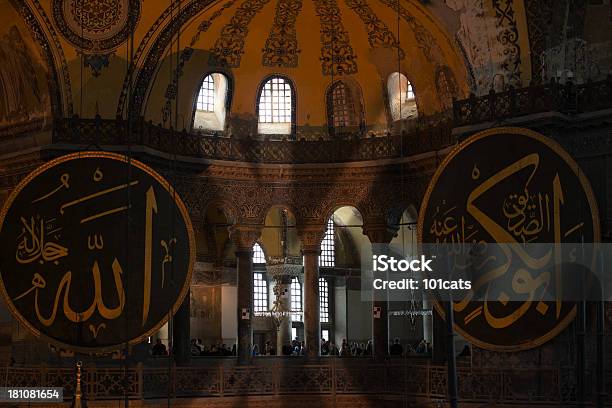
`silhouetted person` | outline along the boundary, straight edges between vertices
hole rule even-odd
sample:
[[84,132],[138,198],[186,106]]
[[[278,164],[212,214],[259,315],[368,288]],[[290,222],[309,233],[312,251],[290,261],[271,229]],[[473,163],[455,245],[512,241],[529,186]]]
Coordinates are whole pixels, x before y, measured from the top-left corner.
[[281,350],[283,356],[291,356],[294,348],[293,347],[291,344],[287,344],[283,345]]
[[372,354],[372,341],[370,340],[369,339],[365,348],[364,355],[365,356],[371,356]]
[[401,356],[403,353],[403,348],[400,342],[399,338],[395,338],[394,343],[390,348],[390,355],[395,356]]
[[202,349],[197,345],[197,341],[194,339],[192,339],[191,342],[191,355],[194,356],[200,356],[202,351]]
[[267,340],[265,344],[265,355],[273,355],[275,354],[274,349],[271,344],[271,341],[269,340]]
[[351,356],[351,352],[347,341],[346,339],[343,339],[341,346],[340,352],[340,356],[343,357]]
[[152,351],[152,355],[157,356],[167,355],[168,353],[166,347],[162,342],[161,339],[158,338],[155,345],[153,346]]
[[338,348],[333,341],[331,343],[330,341],[329,351],[329,355],[334,356],[339,356],[339,352]]
[[321,355],[329,355],[329,342],[322,338],[321,347]]

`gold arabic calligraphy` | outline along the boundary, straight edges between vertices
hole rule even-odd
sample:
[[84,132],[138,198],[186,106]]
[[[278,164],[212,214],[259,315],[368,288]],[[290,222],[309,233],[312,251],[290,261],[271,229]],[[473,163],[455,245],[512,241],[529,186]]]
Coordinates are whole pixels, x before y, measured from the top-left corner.
[[[34,272],[30,289],[11,299],[16,302],[34,291],[34,301],[36,316],[41,324],[48,327],[53,325],[60,309],[66,319],[74,323],[82,323],[88,321],[97,312],[102,319],[111,320],[119,318],[123,312],[126,300],[123,278],[123,269],[117,257],[113,257],[111,265],[117,304],[110,308],[104,300],[101,269],[98,259],[94,260],[91,269],[94,295],[91,304],[83,310],[76,311],[70,303],[71,286],[73,282],[73,271],[69,270],[65,273],[56,288],[52,304],[48,307],[39,303],[41,299],[39,295],[42,291],[50,289],[41,273]],[[69,249],[49,238],[50,233],[57,233],[61,228],[45,233],[45,219],[39,215],[28,218],[21,217],[22,229],[17,239],[15,258],[19,264],[23,264],[52,262],[58,266],[61,259],[69,256]],[[154,216],[158,213],[155,189],[151,185],[146,192],[146,200],[144,242],[143,299],[142,326],[147,322],[150,307],[153,248]],[[58,205],[58,216],[64,215],[65,211],[83,203],[95,200],[105,195],[138,185],[140,181],[136,180],[115,186],[108,186],[94,192]],[[161,243],[164,252],[161,256],[161,286],[163,289],[166,264],[174,261],[169,249],[179,241],[175,237]],[[125,205],[102,211],[80,219],[80,225],[129,209],[131,205]],[[69,190],[70,175],[66,173],[60,177],[60,186],[32,202],[39,203],[47,200],[63,189]],[[91,251],[102,251],[104,247],[104,239],[101,233],[89,233],[87,237],[87,248]],[[105,322],[94,325],[90,324],[89,328],[94,338],[98,337],[101,328],[106,328]],[[92,178],[95,183],[102,184],[104,177],[103,171],[97,166]],[[43,311],[50,311],[47,316]]]
[[[477,307],[464,317],[463,324],[468,324],[482,314],[490,327],[497,329],[509,327],[527,313],[533,305],[542,316],[548,313],[549,307],[542,299],[554,276],[555,288],[555,318],[559,318],[562,305],[561,255],[559,250],[553,248],[539,257],[533,257],[523,246],[538,239],[539,233],[553,231],[554,241],[558,245],[562,237],[579,230],[585,223],[580,223],[563,234],[561,223],[561,206],[565,203],[559,174],[551,180],[551,192],[530,193],[530,186],[540,164],[540,157],[536,152],[525,156],[484,180],[469,193],[465,207],[467,214],[461,214],[456,206],[446,209],[447,205],[444,200],[437,206],[429,231],[436,243],[450,244],[450,255],[455,256],[473,246],[458,244],[467,243],[479,246],[486,253],[487,242],[479,238],[479,232],[486,232],[496,243],[505,260],[502,264],[494,263],[496,256],[491,256],[466,264],[455,262],[456,271],[470,268],[481,272],[466,295],[454,304],[455,313],[465,311],[480,288],[485,290],[484,304]],[[508,274],[514,256],[526,267],[515,270],[511,283],[512,290],[518,295],[524,295],[524,302],[508,315],[499,317],[491,311],[489,294],[493,282]],[[503,202],[500,212],[505,220],[504,226],[476,204],[479,198],[501,183],[523,171],[528,171],[528,176],[521,191],[509,194]],[[500,292],[496,300],[505,305],[511,297],[506,293]],[[477,225],[470,222],[470,218],[477,221]],[[471,179],[476,180],[481,174],[474,178],[474,171]],[[533,277],[532,272],[536,272],[537,276]]]

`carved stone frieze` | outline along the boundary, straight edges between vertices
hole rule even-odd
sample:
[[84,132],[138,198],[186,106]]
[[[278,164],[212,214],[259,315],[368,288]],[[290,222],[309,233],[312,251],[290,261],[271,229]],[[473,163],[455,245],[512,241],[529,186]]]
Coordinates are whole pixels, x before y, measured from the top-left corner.
[[[401,172],[388,172],[366,168],[355,169],[348,173],[344,170],[328,169],[311,169],[307,171],[286,170],[295,174],[277,177],[284,170],[276,168],[264,169],[232,168],[214,169],[212,165],[207,171],[212,175],[186,176],[177,181],[177,188],[186,203],[191,215],[195,217],[202,217],[209,205],[215,205],[223,209],[237,224],[262,224],[267,213],[272,206],[282,206],[292,212],[300,224],[324,225],[325,221],[336,208],[343,206],[354,206],[364,218],[385,220],[389,218],[391,210],[400,213],[411,205],[418,207],[420,197],[425,189],[430,172],[423,174],[410,174],[402,178]],[[358,176],[360,172],[369,175],[362,177]],[[283,177],[291,177],[286,182]],[[344,177],[349,173],[351,177]]]

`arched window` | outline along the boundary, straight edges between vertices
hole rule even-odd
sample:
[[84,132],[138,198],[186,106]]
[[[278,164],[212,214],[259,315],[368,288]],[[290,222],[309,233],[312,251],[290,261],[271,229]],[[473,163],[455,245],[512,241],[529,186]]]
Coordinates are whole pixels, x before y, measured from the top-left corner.
[[214,102],[215,98],[214,91],[214,78],[212,74],[206,76],[203,82],[198,96],[197,105],[197,110],[208,112],[214,112]]
[[302,298],[301,285],[297,277],[293,277],[291,283],[291,312],[300,312],[292,314],[292,321],[302,321]]
[[391,116],[394,121],[397,120],[410,118],[418,115],[416,100],[416,96],[412,85],[404,74],[397,72],[390,74],[387,83],[387,89],[389,100],[389,105]]
[[338,81],[330,90],[331,96],[330,106],[331,110],[330,121],[335,128],[351,126],[351,121],[353,114],[353,102],[351,92],[342,81]]
[[335,225],[332,217],[330,217],[327,223],[327,227],[325,235],[321,243],[321,254],[319,260],[319,266],[326,267],[335,267],[335,244],[334,233]]
[[228,82],[226,76],[220,73],[213,73],[207,75],[203,80],[197,96],[195,110],[193,128],[196,129],[220,131],[224,129],[228,97]]
[[264,273],[260,272],[254,272],[254,294],[253,292],[254,300],[254,313],[259,313],[268,311],[268,285]]
[[263,250],[259,243],[255,243],[253,247],[253,263],[256,264],[265,264],[266,262],[265,255]]
[[[265,273],[261,271],[260,267],[253,272],[253,287],[254,313],[259,313],[268,311],[268,285]],[[265,255],[263,250],[259,243],[255,243],[253,246],[253,264],[261,265],[266,263]]]
[[327,121],[329,129],[331,135],[353,134],[360,129],[363,121],[363,111],[361,103],[360,92],[358,85],[342,80],[338,80],[327,91],[326,101],[327,109]]
[[263,134],[273,134],[284,135],[293,133],[293,124],[295,121],[295,101],[294,92],[290,81],[286,78],[279,76],[275,76],[268,79],[261,88],[259,93],[257,110],[259,120],[258,129],[258,133]]
[[329,287],[328,283],[326,279],[321,277],[319,279],[319,283],[320,317],[320,323],[329,323]]

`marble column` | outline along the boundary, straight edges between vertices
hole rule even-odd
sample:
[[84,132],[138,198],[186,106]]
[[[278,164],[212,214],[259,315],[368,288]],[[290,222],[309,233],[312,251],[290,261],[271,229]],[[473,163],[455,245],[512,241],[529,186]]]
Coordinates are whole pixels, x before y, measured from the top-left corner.
[[276,306],[275,311],[283,314],[282,316],[278,316],[276,321],[278,322],[277,333],[277,355],[279,356],[283,355],[282,350],[282,346],[290,344],[291,338],[292,319],[290,314],[291,306],[291,276],[283,276],[275,278],[274,292],[276,297]]
[[[388,310],[388,300],[380,298],[380,292],[376,297],[372,291],[372,330],[373,356],[378,359],[383,359],[387,357],[389,349],[389,333]],[[365,224],[363,228],[363,232],[369,239],[371,244],[389,244],[398,230],[389,228],[387,224],[381,223],[375,224]]]
[[282,355],[282,346],[291,344],[291,330],[292,326],[291,307],[291,282],[293,278],[298,276],[302,270],[302,266],[293,259],[286,257],[276,259],[272,258],[268,261],[267,270],[269,274],[275,282],[274,288],[275,300],[273,312],[278,313],[275,319],[277,326],[277,355]]
[[237,316],[238,336],[237,347],[238,363],[246,365],[252,363],[252,345],[253,341],[252,322],[254,309],[253,302],[253,265],[252,261],[253,253],[253,245],[260,235],[260,228],[253,226],[233,226],[230,231],[230,236],[236,247],[237,269]]
[[304,305],[303,309],[304,331],[305,344],[308,358],[317,358],[320,354],[320,319],[319,296],[319,256],[321,251],[320,246],[325,233],[325,226],[307,227],[298,228],[298,233],[302,243],[302,250],[304,262]]

